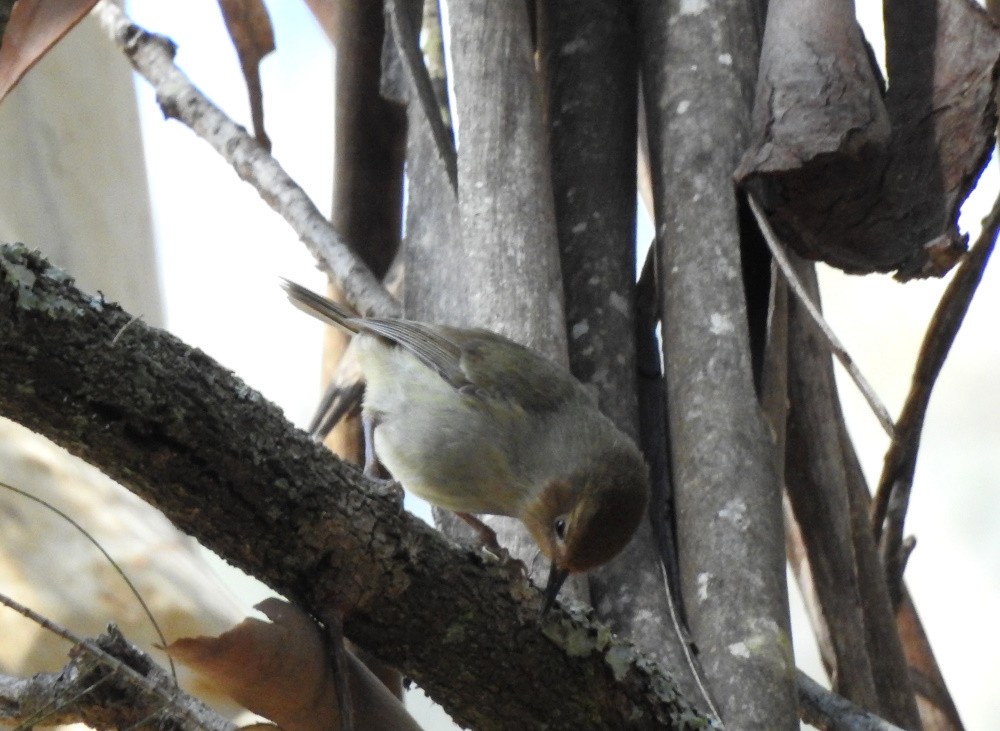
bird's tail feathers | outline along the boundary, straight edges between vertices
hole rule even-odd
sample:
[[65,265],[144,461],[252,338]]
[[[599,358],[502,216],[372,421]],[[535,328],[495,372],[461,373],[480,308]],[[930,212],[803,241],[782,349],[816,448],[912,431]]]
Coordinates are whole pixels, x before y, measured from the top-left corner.
[[329,324],[335,325],[354,333],[358,332],[359,328],[355,321],[356,317],[343,307],[329,299],[318,294],[309,289],[287,279],[283,279],[282,284],[292,304],[307,313]]

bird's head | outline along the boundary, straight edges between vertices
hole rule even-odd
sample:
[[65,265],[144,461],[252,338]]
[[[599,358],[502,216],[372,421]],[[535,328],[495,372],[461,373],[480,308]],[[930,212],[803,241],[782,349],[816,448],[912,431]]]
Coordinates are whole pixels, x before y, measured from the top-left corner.
[[584,467],[564,476],[551,479],[528,506],[521,518],[542,551],[551,560],[551,569],[546,589],[543,613],[550,608],[568,574],[586,572],[609,561],[626,546],[641,521],[648,498],[648,473],[644,461],[632,445],[622,445],[599,454]]

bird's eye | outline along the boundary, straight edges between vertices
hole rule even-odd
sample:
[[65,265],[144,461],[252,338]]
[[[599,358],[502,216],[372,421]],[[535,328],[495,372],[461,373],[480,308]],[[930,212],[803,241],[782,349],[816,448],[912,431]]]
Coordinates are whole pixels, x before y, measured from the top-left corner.
[[565,538],[567,527],[567,519],[563,516],[556,518],[553,525],[555,534],[559,541],[563,541]]

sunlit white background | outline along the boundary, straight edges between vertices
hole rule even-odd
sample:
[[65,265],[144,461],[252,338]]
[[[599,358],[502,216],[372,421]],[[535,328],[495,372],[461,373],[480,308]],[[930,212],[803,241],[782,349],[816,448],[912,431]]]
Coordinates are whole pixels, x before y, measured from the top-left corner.
[[[136,86],[140,104],[168,330],[209,353],[283,408],[290,419],[302,426],[309,418],[319,391],[320,326],[288,305],[277,284],[281,275],[319,289],[324,279],[287,225],[203,142],[178,123],[164,121],[149,87],[139,79]],[[1000,344],[996,322],[1000,292],[995,266],[988,271],[935,392],[926,426],[907,528],[919,541],[908,568],[908,582],[951,690],[969,728],[985,728],[1000,715],[1000,696],[994,689],[1000,670],[997,621],[1000,611],[1000,532],[997,528],[1000,426]],[[303,2],[270,3],[278,49],[262,65],[266,120],[275,156],[324,212],[330,208],[332,163],[332,52]],[[850,277],[823,268],[821,276],[828,319],[895,416],[904,400],[922,333],[946,283],[937,281],[900,284],[884,276]],[[169,35],[179,46],[177,62],[209,97],[242,124],[249,126],[245,88],[215,3],[187,0],[164,3],[136,0],[128,10],[144,28]],[[870,482],[876,483],[887,439],[848,380],[841,381],[849,423]],[[820,678],[810,633],[797,610],[796,649],[799,664]],[[996,167],[990,167],[985,202],[968,207],[962,225],[975,232],[997,186]],[[867,29],[877,27],[876,3],[863,3]],[[240,584],[249,602],[267,592]],[[429,729],[444,721],[422,718]]]

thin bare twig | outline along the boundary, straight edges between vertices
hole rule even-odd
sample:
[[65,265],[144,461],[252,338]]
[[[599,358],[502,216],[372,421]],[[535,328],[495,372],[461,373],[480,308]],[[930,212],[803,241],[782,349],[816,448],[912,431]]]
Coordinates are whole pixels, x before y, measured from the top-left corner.
[[128,328],[142,319],[143,315],[139,314],[134,316],[124,325],[120,329],[115,335],[110,342],[110,346],[115,346]]
[[[112,671],[90,684],[73,693],[69,693],[65,698],[57,694],[25,717],[19,719],[19,723],[13,731],[26,731],[39,725],[53,725],[59,721],[55,716],[68,707],[73,705],[104,684],[116,677],[116,671]],[[49,724],[43,722],[49,718]]]
[[401,0],[386,0],[386,13],[389,19],[394,42],[401,59],[415,96],[428,122],[437,149],[445,168],[453,191],[457,192],[458,187],[457,174],[457,156],[452,133],[444,121],[431,79],[418,44],[418,32],[413,26]]
[[901,728],[855,705],[848,700],[825,689],[801,670],[796,671],[798,689],[800,718],[807,723],[825,731],[903,731]]
[[750,207],[759,225],[769,249],[793,292],[799,299],[824,336],[832,352],[841,363],[859,389],[871,408],[879,422],[890,438],[896,438],[896,429],[888,410],[872,387],[862,374],[845,348],[809,297],[795,273],[781,243],[763,211],[753,195],[748,193],[747,196]]
[[[49,631],[74,644],[115,674],[120,674],[131,684],[159,698],[166,708],[170,708],[183,729],[204,729],[208,731],[234,731],[236,727],[205,707],[199,708],[197,719],[192,713],[192,704],[201,705],[175,686],[170,685],[167,674],[150,659],[143,655],[152,667],[156,669],[159,680],[145,676],[106,651],[89,638],[83,638],[5,595],[0,593],[0,603],[19,613]],[[120,637],[116,630],[115,635]]]
[[101,0],[93,11],[109,35],[135,68],[156,90],[158,101],[165,116],[181,121],[212,146],[234,169],[240,178],[254,186],[261,197],[291,225],[310,252],[339,285],[354,308],[364,315],[392,316],[400,313],[400,307],[342,237],[335,231],[302,189],[258,143],[254,138],[227,116],[197,89],[173,61],[175,46],[168,38],[148,32],[133,23],[118,6],[106,0]]
[[922,428],[932,391],[987,265],[1000,228],[1000,196],[983,221],[980,236],[956,271],[944,293],[932,318],[919,353],[909,392],[897,423],[897,432],[885,456],[883,469],[872,505],[872,528],[880,544],[890,589],[895,601],[900,597],[903,560],[901,550],[903,542],[903,526],[911,492]]
[[[165,647],[168,643],[164,634],[154,615],[138,589],[122,568],[94,536],[68,514],[51,504],[27,492],[0,480],[0,488],[4,488],[38,504],[56,514],[79,532],[99,551],[125,583],[140,605],[143,612],[149,620],[161,642]],[[178,685],[176,670],[173,659],[167,656],[174,685]],[[130,325],[142,316],[134,316],[128,323],[119,330],[119,335]]]

